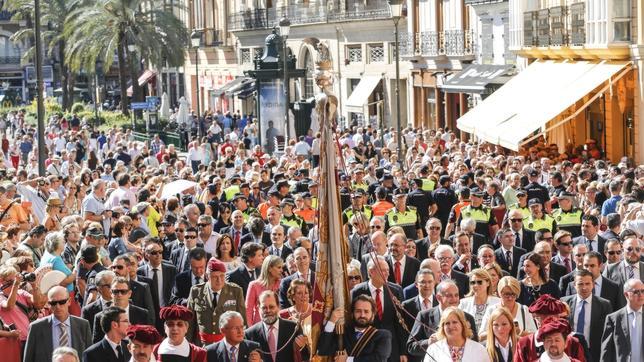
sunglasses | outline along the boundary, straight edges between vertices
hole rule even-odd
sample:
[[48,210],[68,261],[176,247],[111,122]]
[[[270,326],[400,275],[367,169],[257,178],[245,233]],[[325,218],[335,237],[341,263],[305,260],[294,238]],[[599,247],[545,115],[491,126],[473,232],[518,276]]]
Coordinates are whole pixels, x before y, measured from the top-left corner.
[[188,239],[195,239],[198,237],[195,235],[186,235],[185,238]]
[[63,305],[67,303],[68,302],[68,298],[61,300],[52,300],[48,302],[50,306]]
[[524,220],[519,218],[518,218],[514,218],[509,220],[512,222],[521,222]]
[[205,223],[203,224],[198,224],[198,227],[200,227],[204,228],[209,226],[210,224]]
[[639,247],[629,247],[624,249],[629,253],[634,251],[636,252],[640,252],[641,250],[641,248]]
[[513,293],[501,293],[502,297],[515,298],[516,298],[517,294]]
[[162,254],[162,252],[160,251],[150,251],[149,250],[148,255],[155,256]]
[[468,283],[471,285],[481,285],[485,282],[482,280],[473,280]]
[[350,280],[361,280],[361,276],[355,276],[351,275],[347,277],[349,281]]
[[608,254],[612,256],[615,255],[620,255],[622,254],[622,250],[619,250],[615,251],[607,251]]
[[121,265],[113,265],[109,267],[112,269],[114,269],[121,270],[125,268],[125,266]]
[[182,233],[185,232],[185,229],[177,229],[177,233],[178,232]]
[[572,243],[559,243],[559,246],[567,247],[572,246]]
[[439,226],[430,226],[429,229],[432,230],[439,230],[442,228]]
[[126,295],[129,291],[129,289],[112,289],[111,292],[114,295],[120,294],[122,295]]
[[370,228],[373,229],[380,229],[383,227],[379,225],[371,225]]

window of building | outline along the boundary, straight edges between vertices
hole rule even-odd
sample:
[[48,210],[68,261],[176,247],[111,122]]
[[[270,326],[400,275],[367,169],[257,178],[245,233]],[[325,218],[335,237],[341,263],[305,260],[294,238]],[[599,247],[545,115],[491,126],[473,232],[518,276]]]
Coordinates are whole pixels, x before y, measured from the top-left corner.
[[248,64],[252,63],[251,53],[251,49],[249,48],[242,48],[241,51],[240,56],[241,64]]
[[347,46],[347,59],[348,59],[350,63],[358,63],[362,62],[362,49],[360,45],[353,45],[351,46]]
[[618,42],[631,40],[631,0],[613,0],[612,12],[613,22],[613,40]]
[[368,44],[369,56],[369,63],[383,62],[385,61],[384,52],[384,48],[383,44],[370,44],[369,46]]
[[304,64],[307,71],[305,80],[304,95],[307,100],[315,95],[315,81],[314,77],[315,69],[312,53],[307,48],[304,55]]
[[258,58],[258,57],[261,58],[263,54],[263,48],[259,47],[253,49],[253,59]]

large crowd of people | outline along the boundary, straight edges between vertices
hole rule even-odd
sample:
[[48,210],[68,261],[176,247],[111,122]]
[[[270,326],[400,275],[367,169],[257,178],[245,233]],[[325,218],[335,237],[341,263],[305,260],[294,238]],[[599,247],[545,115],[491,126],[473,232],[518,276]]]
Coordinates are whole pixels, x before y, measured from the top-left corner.
[[36,129],[25,124],[23,112],[12,112],[0,121],[1,146],[0,169],[0,351],[5,362],[78,361],[230,361],[299,362],[330,355],[334,361],[426,362],[643,361],[642,306],[644,302],[644,167],[624,158],[615,163],[605,159],[593,139],[581,147],[549,145],[540,140],[516,154],[492,145],[464,140],[453,130],[401,129],[403,143],[398,151],[396,130],[353,126],[337,130],[337,170],[342,231],[348,249],[346,281],[350,300],[346,309],[335,309],[320,325],[312,326],[313,290],[317,275],[320,136],[312,131],[289,142],[280,152],[265,153],[266,145],[258,144],[256,121],[251,117],[232,117],[218,113],[207,119],[198,137],[191,137],[186,154],[154,134],[148,142],[136,142],[131,131],[113,128],[100,132],[76,116],[52,118],[45,129],[46,175],[39,175]]

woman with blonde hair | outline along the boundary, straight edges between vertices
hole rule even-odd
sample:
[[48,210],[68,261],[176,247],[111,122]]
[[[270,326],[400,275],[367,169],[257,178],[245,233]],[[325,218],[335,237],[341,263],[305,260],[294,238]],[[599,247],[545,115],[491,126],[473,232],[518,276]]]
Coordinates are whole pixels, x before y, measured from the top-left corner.
[[501,297],[501,303],[491,308],[486,315],[484,315],[479,333],[481,339],[486,337],[491,313],[497,309],[502,307],[508,310],[516,327],[516,331],[519,337],[527,335],[537,331],[537,327],[531,313],[529,312],[528,307],[517,302],[517,299],[521,291],[521,286],[518,280],[511,276],[507,276],[500,279],[496,290]]
[[278,292],[284,266],[284,262],[280,257],[273,255],[269,255],[264,259],[258,279],[251,281],[248,287],[245,304],[246,306],[246,320],[248,325],[252,325],[261,320],[259,312],[259,295],[266,290],[271,290]]
[[463,311],[455,307],[449,307],[442,311],[437,333],[437,341],[429,346],[423,362],[438,361],[467,362],[491,362],[485,347],[471,339],[473,334],[468,322],[465,318]]
[[490,295],[497,297],[501,297],[500,296],[497,291],[498,282],[503,275],[502,269],[496,262],[486,264],[486,265],[482,268],[488,272],[491,278],[491,283],[493,292]]
[[517,340],[516,326],[512,320],[513,319],[508,309],[501,307],[493,311],[489,317],[489,323],[486,331],[487,337],[485,343],[486,348],[492,362],[509,362],[513,360],[513,348],[515,348]]
[[477,325],[472,327],[479,331],[483,317],[489,308],[501,302],[500,298],[492,296],[493,289],[490,274],[485,270],[481,268],[473,269],[468,275],[469,277],[470,290],[466,297],[460,300],[459,308],[473,316]]

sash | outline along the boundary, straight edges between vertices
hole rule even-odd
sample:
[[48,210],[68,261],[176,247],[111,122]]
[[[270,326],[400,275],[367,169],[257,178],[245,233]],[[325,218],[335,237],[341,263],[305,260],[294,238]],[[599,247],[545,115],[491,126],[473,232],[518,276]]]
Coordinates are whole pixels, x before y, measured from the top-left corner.
[[377,329],[371,326],[369,326],[358,340],[356,344],[352,349],[349,356],[354,357],[358,356],[375,335],[377,331]]

